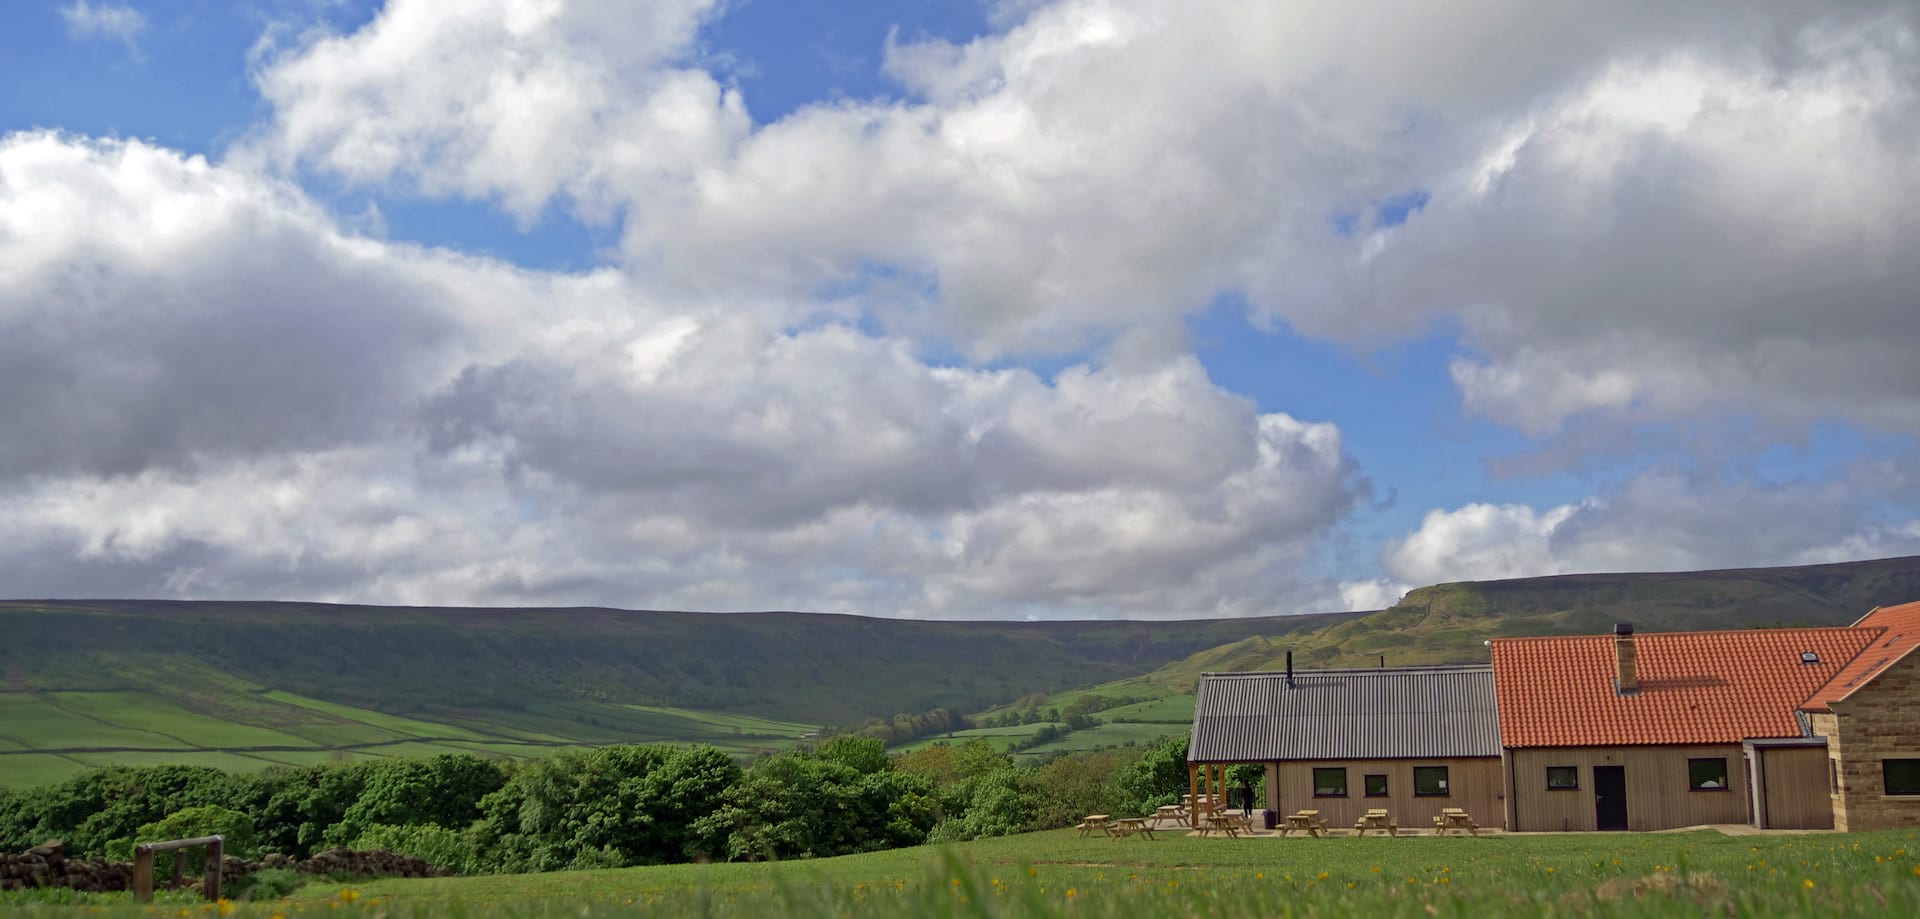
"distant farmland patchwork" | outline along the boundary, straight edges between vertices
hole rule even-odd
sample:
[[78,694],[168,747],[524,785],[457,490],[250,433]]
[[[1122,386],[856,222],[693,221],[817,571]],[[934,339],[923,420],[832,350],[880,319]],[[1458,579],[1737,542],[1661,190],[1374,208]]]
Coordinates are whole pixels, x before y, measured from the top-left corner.
[[194,710],[192,699],[178,699],[148,690],[56,690],[52,691],[0,691],[0,787],[28,787],[57,781],[95,766],[181,764],[250,771],[277,765],[304,766],[334,761],[461,752],[510,757],[539,756],[561,747],[640,742],[709,743],[734,754],[748,755],[785,749],[817,726],[742,715],[580,701],[531,703],[523,710],[480,709],[407,717],[316,700],[281,691],[255,690],[246,704],[216,715]]
[[448,609],[169,601],[0,601],[0,787],[36,786],[103,764],[184,763],[238,769],[461,751],[511,757],[539,756],[567,746],[656,742],[707,743],[743,757],[787,748],[814,730],[942,711],[970,716],[975,728],[919,736],[898,749],[978,738],[1030,765],[1060,752],[1142,745],[1189,729],[1193,686],[1202,672],[1278,668],[1290,652],[1303,668],[1484,661],[1483,639],[1497,635],[1599,633],[1624,620],[1650,630],[1845,624],[1874,606],[1920,598],[1920,556],[1814,566],[1678,573],[1582,575],[1438,585],[1414,590],[1388,611],[1247,619],[1165,622],[924,622],[799,613],[712,614],[584,609]]

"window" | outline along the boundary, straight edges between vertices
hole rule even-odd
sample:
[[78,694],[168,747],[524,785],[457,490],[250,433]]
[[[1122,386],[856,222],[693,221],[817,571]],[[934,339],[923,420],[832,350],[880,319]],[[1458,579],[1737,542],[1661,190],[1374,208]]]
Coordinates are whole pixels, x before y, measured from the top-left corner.
[[1449,796],[1448,767],[1440,766],[1414,767],[1413,774],[1415,796]]
[[1572,790],[1578,788],[1578,766],[1547,766],[1546,771],[1546,786],[1548,790]]
[[1364,792],[1366,797],[1383,797],[1388,796],[1388,777],[1384,774],[1365,774],[1364,779]]
[[1883,772],[1885,795],[1920,795],[1920,759],[1884,759],[1883,764]]
[[1319,797],[1346,797],[1348,792],[1346,769],[1342,767],[1327,767],[1313,769],[1314,796]]
[[1690,790],[1700,790],[1719,791],[1728,789],[1728,776],[1727,761],[1723,756],[1714,758],[1690,758],[1688,762]]

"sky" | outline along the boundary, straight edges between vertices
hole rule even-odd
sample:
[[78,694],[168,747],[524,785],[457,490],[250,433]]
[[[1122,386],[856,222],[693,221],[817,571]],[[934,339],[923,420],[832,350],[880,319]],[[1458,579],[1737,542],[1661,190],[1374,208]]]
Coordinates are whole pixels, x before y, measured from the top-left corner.
[[1565,573],[1768,566],[1920,554],[1920,2],[1445,0],[1436,3],[1188,0],[387,0],[10,0],[0,7],[0,526],[0,596],[315,600],[388,604],[828,611],[917,618],[1227,617],[1380,607],[1427,583]]

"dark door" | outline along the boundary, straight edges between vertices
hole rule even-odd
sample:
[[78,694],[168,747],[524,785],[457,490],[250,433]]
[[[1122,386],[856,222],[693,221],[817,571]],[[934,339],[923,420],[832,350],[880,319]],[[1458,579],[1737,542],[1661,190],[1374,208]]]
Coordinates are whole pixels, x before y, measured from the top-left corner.
[[1619,765],[1605,766],[1593,766],[1595,795],[1596,827],[1603,831],[1628,830],[1628,815],[1624,767]]

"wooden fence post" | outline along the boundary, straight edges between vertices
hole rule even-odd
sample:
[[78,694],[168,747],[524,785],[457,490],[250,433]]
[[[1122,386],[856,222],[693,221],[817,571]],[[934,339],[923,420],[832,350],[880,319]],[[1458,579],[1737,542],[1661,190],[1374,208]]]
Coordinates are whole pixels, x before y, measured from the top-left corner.
[[218,901],[221,897],[223,866],[223,837],[215,835],[205,850],[205,859],[203,867],[203,890],[206,898],[211,901]]
[[154,852],[150,846],[143,844],[135,847],[132,887],[136,902],[151,902],[153,895]]
[[137,902],[151,902],[153,896],[155,857],[156,852],[169,851],[174,852],[174,863],[170,889],[178,889],[183,882],[185,848],[205,847],[203,866],[203,895],[210,900],[219,900],[221,893],[223,874],[224,841],[221,835],[135,845],[134,874],[131,885]]

